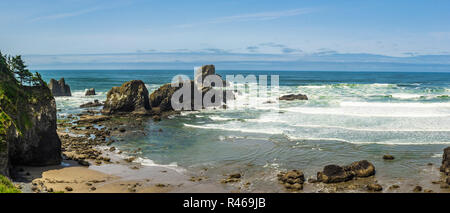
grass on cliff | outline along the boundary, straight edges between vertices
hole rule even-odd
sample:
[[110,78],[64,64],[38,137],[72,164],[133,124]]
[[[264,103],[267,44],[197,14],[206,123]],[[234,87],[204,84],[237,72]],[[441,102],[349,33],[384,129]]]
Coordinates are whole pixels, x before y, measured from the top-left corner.
[[5,177],[1,175],[0,176],[0,193],[21,193],[21,191],[15,187],[14,186],[11,182],[10,180]]

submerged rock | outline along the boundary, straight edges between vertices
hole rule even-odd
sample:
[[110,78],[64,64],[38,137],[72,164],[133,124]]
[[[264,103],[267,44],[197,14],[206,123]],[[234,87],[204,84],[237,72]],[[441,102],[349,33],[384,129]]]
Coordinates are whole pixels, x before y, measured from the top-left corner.
[[123,84],[121,87],[114,87],[109,91],[107,95],[107,99],[102,110],[102,113],[107,114],[134,113],[139,114],[147,114],[151,108],[149,101],[149,93],[143,81],[137,80],[133,80]]
[[230,174],[227,178],[222,180],[221,183],[225,183],[223,184],[230,183],[239,182],[241,178],[242,177],[240,173],[236,173],[234,174]]
[[375,175],[375,168],[373,164],[365,160],[354,162],[347,166],[329,165],[325,166],[322,172],[317,172],[317,180],[324,183],[334,183],[345,182],[353,179],[356,177],[367,177]]
[[85,93],[85,96],[91,96],[96,95],[95,89],[93,88],[89,88],[91,89],[87,89]]
[[70,86],[65,83],[65,79],[63,78],[62,78],[58,81],[54,80],[56,79],[51,79],[49,84],[48,86],[50,89],[54,97],[63,96],[71,96],[71,93]]
[[394,156],[390,155],[384,155],[383,158],[385,160],[393,160],[396,158]]
[[308,100],[308,97],[306,95],[300,94],[288,94],[290,95],[285,95],[280,97],[279,100],[291,101],[294,100]]

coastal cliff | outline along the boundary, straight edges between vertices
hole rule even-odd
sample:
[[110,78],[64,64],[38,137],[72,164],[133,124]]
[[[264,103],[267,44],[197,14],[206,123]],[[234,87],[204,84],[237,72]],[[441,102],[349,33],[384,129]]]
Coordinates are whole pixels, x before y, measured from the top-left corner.
[[38,166],[59,164],[61,161],[61,143],[56,131],[56,105],[55,100],[50,90],[37,73],[35,79],[36,83],[31,83],[26,86],[19,83],[15,78],[6,61],[5,57],[1,56],[0,67],[0,169],[0,174],[9,175],[9,168],[13,165],[27,165]]

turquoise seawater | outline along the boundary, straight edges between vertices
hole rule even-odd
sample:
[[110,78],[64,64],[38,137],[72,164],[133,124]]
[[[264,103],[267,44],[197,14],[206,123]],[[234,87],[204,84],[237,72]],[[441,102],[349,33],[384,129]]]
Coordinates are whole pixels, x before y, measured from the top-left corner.
[[[157,123],[150,121],[146,127],[149,133],[145,136],[133,137],[113,145],[127,152],[140,147],[143,151],[137,154],[145,163],[152,164],[172,165],[189,170],[198,170],[207,167],[219,176],[228,171],[241,170],[257,179],[272,178],[276,171],[290,169],[303,169],[308,176],[313,176],[319,169],[328,164],[345,164],[358,160],[366,159],[372,162],[383,175],[394,178],[410,178],[422,172],[424,166],[428,163],[440,164],[443,148],[450,146],[450,73],[360,72],[307,72],[277,71],[232,71],[218,70],[217,73],[223,76],[232,74],[279,75],[279,87],[280,95],[295,93],[307,94],[309,101],[279,102],[279,108],[273,103],[267,103],[261,99],[239,108],[227,109],[211,109],[195,112],[188,112]],[[144,81],[149,91],[153,91],[163,84],[170,82],[175,75],[182,74],[193,77],[193,71],[163,70],[60,70],[46,71],[40,71],[45,80],[64,77],[72,89],[73,97],[60,97],[56,98],[60,116],[80,112],[79,105],[95,99],[105,100],[107,91],[114,86],[118,86],[127,81],[137,79]],[[95,88],[98,94],[94,97],[83,97],[86,88]],[[385,154],[393,154],[397,159],[393,162],[385,162],[380,158]],[[244,99],[247,94],[237,94],[237,101]],[[158,132],[161,127],[164,131]]]

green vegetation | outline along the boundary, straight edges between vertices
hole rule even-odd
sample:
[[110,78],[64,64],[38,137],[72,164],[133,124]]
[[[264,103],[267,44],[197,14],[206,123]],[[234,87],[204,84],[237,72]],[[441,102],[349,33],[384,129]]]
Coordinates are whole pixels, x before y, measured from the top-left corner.
[[0,193],[21,193],[21,191],[15,187],[14,186],[9,179],[1,175],[0,176]]
[[42,79],[39,73],[33,75],[27,68],[20,55],[14,57],[3,55],[0,51],[0,153],[6,146],[6,138],[7,132],[10,127],[14,127],[17,131],[19,135],[25,130],[32,126],[31,120],[26,113],[21,113],[20,109],[24,107],[24,103],[32,103],[38,94],[33,94],[27,87],[34,86],[46,86],[46,83]]

